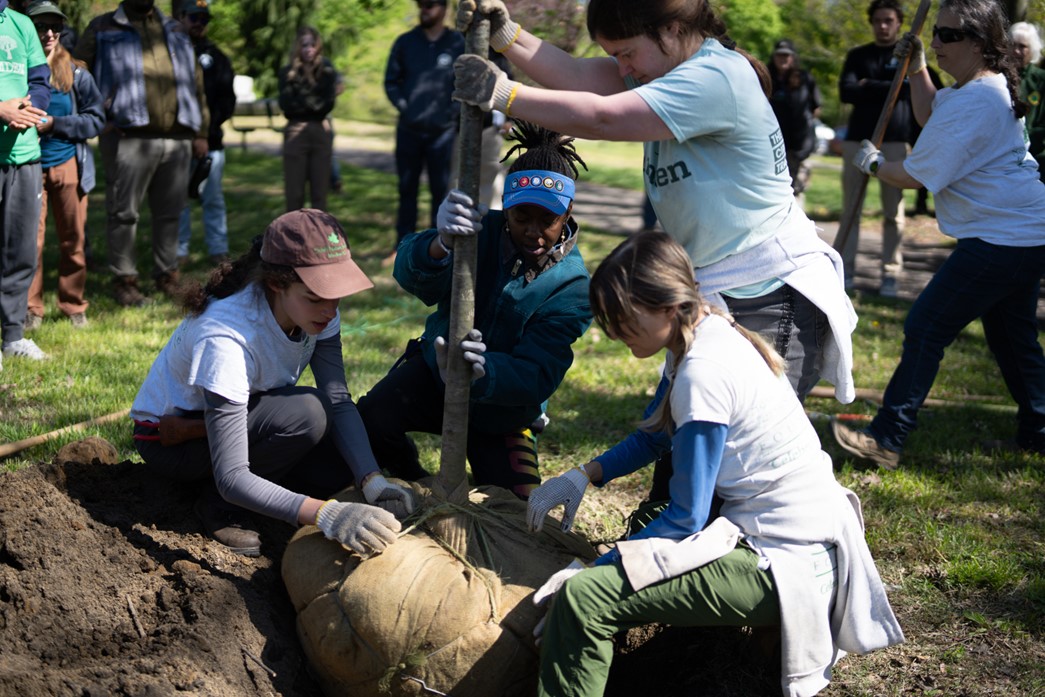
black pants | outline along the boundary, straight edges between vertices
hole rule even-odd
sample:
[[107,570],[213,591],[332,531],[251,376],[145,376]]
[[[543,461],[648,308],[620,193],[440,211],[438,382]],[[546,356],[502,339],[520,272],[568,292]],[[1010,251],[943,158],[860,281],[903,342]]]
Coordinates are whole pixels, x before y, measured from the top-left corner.
[[[405,354],[382,380],[358,401],[358,408],[369,436],[371,447],[379,465],[395,476],[410,480],[419,479],[429,475],[419,464],[417,447],[407,433],[412,432],[441,434],[445,389],[441,381],[433,375],[415,342],[411,342]],[[532,490],[540,484],[536,436],[528,427],[506,433],[482,432],[470,427],[468,431],[467,456],[476,485],[497,485],[509,490],[521,498],[527,498]]]

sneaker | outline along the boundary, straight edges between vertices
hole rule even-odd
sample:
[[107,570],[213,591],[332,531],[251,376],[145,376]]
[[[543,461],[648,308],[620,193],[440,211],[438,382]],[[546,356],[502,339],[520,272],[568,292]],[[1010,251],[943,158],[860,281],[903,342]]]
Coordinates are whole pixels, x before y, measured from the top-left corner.
[[28,313],[23,326],[24,331],[33,331],[39,329],[42,325],[44,316],[31,313]]
[[78,312],[80,313],[75,313],[69,316],[69,318],[73,327],[78,329],[83,328],[88,326],[88,321],[84,312]]
[[146,304],[147,298],[140,291],[138,285],[138,278],[135,276],[118,276],[113,279],[113,295],[118,305],[125,307],[140,307]]
[[832,420],[831,425],[832,434],[839,445],[849,453],[859,458],[869,460],[888,470],[895,470],[899,463],[900,453],[885,448],[878,443],[876,439],[865,430],[857,430],[844,425],[839,420]]
[[3,356],[25,358],[38,361],[47,359],[49,356],[38,347],[32,339],[24,338],[13,342],[3,344],[2,350]]
[[879,290],[879,294],[881,297],[892,298],[896,298],[898,294],[898,283],[896,278],[891,276],[885,276],[882,280]]
[[232,509],[214,492],[209,491],[196,500],[194,510],[200,520],[207,535],[229,548],[234,553],[250,557],[260,556],[260,538],[257,532],[247,527],[246,521],[247,513],[241,509]]

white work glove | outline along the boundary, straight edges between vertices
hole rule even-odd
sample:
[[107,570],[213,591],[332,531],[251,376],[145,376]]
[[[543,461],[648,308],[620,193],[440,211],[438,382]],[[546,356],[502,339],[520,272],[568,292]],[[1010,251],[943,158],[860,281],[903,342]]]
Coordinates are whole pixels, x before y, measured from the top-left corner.
[[[543,607],[558,592],[566,581],[587,568],[580,560],[575,558],[568,566],[552,575],[535,593],[533,597],[533,602],[536,607]],[[539,645],[542,638],[546,618],[546,614],[537,624],[533,631],[535,643]]]
[[578,466],[561,475],[546,481],[530,493],[527,506],[527,522],[530,532],[540,532],[547,516],[551,510],[560,505],[564,506],[561,527],[562,532],[569,532],[586,489],[590,481],[586,473]]
[[[473,375],[472,381],[482,378],[485,374],[485,356],[486,346],[482,341],[482,336],[480,330],[472,328],[460,345],[463,352],[464,358],[471,366]],[[447,358],[447,343],[445,337],[436,337],[434,344],[437,365],[441,379],[446,383]]]
[[481,220],[482,216],[468,195],[457,189],[452,189],[440,205],[437,211],[437,226],[440,244],[447,250],[453,250],[455,237],[473,236],[482,230]]
[[490,21],[490,30],[489,45],[495,52],[502,53],[510,47],[517,39],[521,30],[520,25],[511,20],[507,8],[501,0],[461,0],[458,7],[456,22],[457,31],[465,34],[470,28],[476,9]]
[[520,83],[509,79],[506,73],[486,58],[473,54],[463,54],[454,61],[455,87],[452,98],[463,103],[478,107],[486,112],[495,109],[507,115],[510,114],[510,104]]
[[910,53],[910,59],[906,75],[911,76],[927,68],[923,44],[919,36],[911,32],[907,32],[897,43],[894,48],[893,54],[897,59],[902,60]]
[[377,473],[367,478],[362,488],[364,496],[367,502],[390,512],[398,519],[402,519],[412,513],[415,506],[411,491],[403,486],[390,482],[381,474]]
[[861,143],[861,147],[851,163],[867,175],[874,175],[877,171],[879,167],[885,160],[880,151],[870,141],[865,139]]
[[349,549],[364,557],[381,552],[396,541],[401,525],[393,514],[381,508],[367,504],[330,500],[323,504],[317,516],[316,524],[326,537],[339,542]]

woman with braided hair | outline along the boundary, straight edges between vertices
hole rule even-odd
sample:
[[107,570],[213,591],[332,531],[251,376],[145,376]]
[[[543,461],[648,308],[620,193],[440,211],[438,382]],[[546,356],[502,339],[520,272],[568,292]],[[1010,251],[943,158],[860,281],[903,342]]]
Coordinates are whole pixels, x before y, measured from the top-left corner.
[[482,56],[464,55],[455,62],[457,100],[488,110],[495,109],[578,138],[644,142],[644,186],[663,229],[686,248],[703,293],[710,302],[728,310],[748,327],[765,335],[786,361],[788,378],[801,400],[822,377],[833,383],[840,401],[853,401],[851,336],[856,317],[842,285],[840,258],[819,236],[794,199],[783,137],[766,95],[771,88],[767,69],[736,46],[706,0],[590,0],[587,7],[587,30],[608,56],[578,59],[531,34],[512,21],[502,0],[461,0],[457,28],[466,29],[477,9],[490,19],[490,45],[542,87],[535,87],[512,81]]
[[945,350],[968,324],[980,317],[987,344],[994,355],[1003,378],[1018,407],[1015,446],[1026,451],[1045,453],[1045,357],[1038,339],[1036,312],[1041,278],[1045,270],[1045,192],[1033,154],[1029,152],[1023,118],[1029,107],[1021,101],[1020,66],[1012,51],[1003,10],[994,0],[943,0],[933,31],[932,45],[939,67],[955,79],[954,86],[937,90],[930,79],[920,38],[909,33],[897,45],[897,53],[911,53],[908,74],[915,117],[924,127],[910,155],[903,161],[886,161],[872,143],[865,140],[853,163],[865,172],[901,189],[924,187],[934,194],[940,231],[959,241],[912,306],[905,321],[902,357],[883,395],[883,402],[869,427],[861,432],[833,422],[834,436],[846,451],[891,470],[898,466],[905,440],[916,426],[917,414],[936,377]]
[[517,155],[506,176],[501,210],[491,210],[483,217],[470,197],[453,189],[437,210],[437,228],[408,236],[399,247],[393,275],[403,288],[436,309],[427,319],[422,337],[412,340],[390,371],[358,404],[377,462],[396,476],[412,480],[427,476],[409,432],[441,433],[443,420],[445,353],[451,302],[452,257],[455,237],[477,235],[474,330],[463,344],[476,376],[471,387],[467,455],[476,485],[498,485],[525,499],[539,483],[535,421],[542,417],[543,405],[557,389],[573,361],[572,344],[590,326],[589,277],[577,246],[578,227],[572,216],[577,166],[585,166],[568,137],[519,121],[508,138],[516,142],[504,159]]

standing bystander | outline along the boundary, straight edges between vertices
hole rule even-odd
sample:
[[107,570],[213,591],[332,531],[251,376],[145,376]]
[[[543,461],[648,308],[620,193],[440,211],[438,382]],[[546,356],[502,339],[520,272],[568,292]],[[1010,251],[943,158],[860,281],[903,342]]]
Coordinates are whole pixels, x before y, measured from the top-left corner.
[[106,195],[108,256],[115,300],[121,306],[142,306],[147,299],[140,290],[134,245],[142,200],[148,195],[152,224],[153,278],[158,290],[169,294],[178,284],[177,254],[178,220],[187,197],[191,158],[206,157],[208,122],[202,74],[197,65],[189,35],[181,23],[163,14],[155,5],[155,0],[123,0],[115,10],[93,18],[78,41],[74,56],[88,64],[105,99],[107,124],[98,143],[106,172]]
[[88,201],[87,195],[95,186],[95,166],[92,152],[86,141],[97,136],[104,125],[104,110],[101,96],[90,73],[83,64],[75,61],[60,40],[67,18],[52,0],[34,0],[25,10],[36,28],[50,68],[51,100],[47,110],[48,118],[36,127],[41,139],[42,190],[37,235],[37,266],[28,294],[28,313],[25,324],[26,330],[37,329],[42,323],[44,313],[43,290],[43,253],[48,206],[53,214],[59,247],[58,274],[58,307],[70,320],[74,327],[81,328],[87,325],[85,292],[87,272],[85,253],[85,226]]
[[1042,42],[1037,29],[1034,25],[1024,22],[1018,22],[1011,25],[1009,33],[1011,39],[1012,51],[1018,65],[1021,82],[1021,97],[1029,108],[1025,119],[1030,146],[1029,150],[1038,164],[1040,178],[1045,183],[1045,109],[1041,105],[1042,95],[1045,90],[1045,70],[1039,64],[1042,51]]
[[792,41],[783,38],[775,44],[773,55],[768,67],[772,82],[770,101],[780,127],[784,142],[787,165],[792,182],[792,189],[797,201],[801,207],[804,198],[803,194],[810,178],[810,169],[804,162],[813,153],[816,143],[814,119],[818,116],[821,105],[820,91],[813,77],[799,66],[799,58]]
[[[839,87],[841,102],[853,105],[843,146],[843,209],[850,210],[853,206],[857,212],[842,253],[846,289],[853,288],[863,200],[856,200],[860,192],[863,175],[852,163],[862,140],[871,138],[889,92],[899,61],[892,55],[903,20],[903,11],[898,0],[871,0],[868,16],[874,35],[874,42],[849,50],[840,76]],[[903,267],[901,245],[905,221],[902,190],[880,181],[880,192],[883,218],[880,295],[887,297],[896,297],[898,279]],[[900,91],[884,136],[881,150],[889,160],[902,161],[906,155],[913,119],[909,86],[905,83]]]
[[[459,110],[451,99],[454,78],[453,63],[464,51],[464,41],[461,34],[445,26],[446,0],[419,0],[419,25],[397,38],[392,47],[385,74],[385,92],[399,113],[395,154],[399,200],[396,227],[396,248],[405,236],[416,231],[418,212],[417,201],[421,170],[426,170],[431,194],[431,228],[437,227],[436,210],[448,192],[453,148]],[[390,266],[395,257],[395,250],[384,262]]]
[[[210,118],[208,136],[208,152],[211,159],[209,173],[199,192],[203,221],[205,246],[211,262],[218,263],[228,258],[226,206],[222,187],[225,153],[223,142],[223,125],[232,115],[236,100],[233,88],[234,72],[228,57],[206,36],[211,17],[208,0],[185,0],[182,6],[180,20],[191,37],[198,63],[203,72],[205,95]],[[191,235],[190,208],[187,202],[180,215],[178,242],[179,265],[188,259]]]
[[39,360],[48,357],[32,340],[24,337],[28,289],[34,274],[37,254],[35,230],[39,215],[42,180],[39,138],[36,128],[45,118],[51,95],[48,83],[50,72],[33,24],[26,16],[8,7],[8,0],[0,0],[0,93],[0,332],[3,356],[16,356]]

